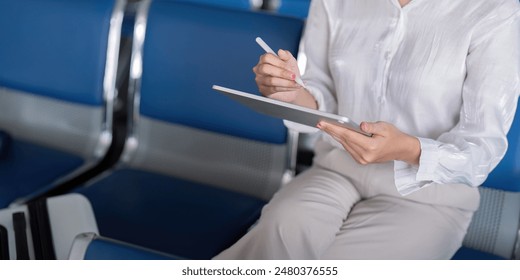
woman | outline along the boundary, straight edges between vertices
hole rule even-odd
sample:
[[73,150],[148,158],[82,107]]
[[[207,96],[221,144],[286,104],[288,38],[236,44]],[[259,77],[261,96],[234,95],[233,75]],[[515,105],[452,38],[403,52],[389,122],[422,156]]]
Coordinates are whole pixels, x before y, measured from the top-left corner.
[[216,257],[223,259],[450,259],[460,246],[474,211],[478,208],[479,196],[477,188],[502,158],[507,148],[506,134],[514,117],[520,84],[520,6],[518,0],[431,1],[416,0],[313,0],[303,41],[308,60],[304,77],[305,89],[294,81],[299,75],[295,60],[288,51],[279,50],[279,57],[267,54],[262,56],[254,69],[259,89],[265,96],[346,116],[360,122],[362,130],[373,134],[372,138],[322,121],[318,126],[326,136],[316,144],[314,165],[282,188],[264,208],[258,225],[234,245]]

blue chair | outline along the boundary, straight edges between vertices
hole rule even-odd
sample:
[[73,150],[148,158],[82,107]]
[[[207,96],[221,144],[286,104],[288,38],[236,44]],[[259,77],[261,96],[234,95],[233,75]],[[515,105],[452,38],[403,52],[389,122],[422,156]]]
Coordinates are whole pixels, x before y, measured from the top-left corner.
[[516,115],[508,135],[509,146],[506,154],[503,159],[499,164],[492,172],[480,188],[481,198],[481,203],[480,207],[474,216],[469,228],[462,247],[455,255],[453,259],[520,259],[520,225],[519,227],[520,218],[520,110],[517,109]]
[[[206,5],[216,7],[221,7],[233,9],[250,10],[257,10],[261,8],[263,0],[221,0],[217,1],[213,0],[169,0],[172,1],[190,3],[195,4]],[[133,26],[135,22],[135,8],[139,4],[136,2],[134,2],[129,5],[128,13],[125,15],[125,19],[123,23],[123,36],[130,36],[133,31]]]
[[297,17],[304,19],[307,18],[311,0],[266,0],[268,9],[272,10],[279,14]]
[[0,120],[0,130],[5,132],[11,140],[0,162],[0,209],[18,199],[22,202],[41,193],[97,164],[110,146],[112,138],[112,115],[114,99],[116,95],[115,84],[121,22],[126,0],[1,0],[0,5]]
[[75,238],[70,252],[69,259],[74,260],[171,260],[180,259],[178,257],[166,254],[116,240],[100,236],[94,233],[84,233],[79,235]]
[[235,9],[250,10],[259,9],[262,5],[263,0],[221,0],[217,1],[213,0],[170,0],[173,1],[189,3],[207,5],[218,7],[225,7]]
[[280,186],[284,178],[290,178],[294,161],[295,135],[288,133],[282,121],[259,114],[212,90],[211,85],[217,84],[251,92],[258,92],[251,69],[264,51],[255,43],[255,36],[261,36],[274,47],[288,49],[296,53],[304,22],[299,19],[235,9],[226,9],[174,1],[142,1],[136,15],[133,55],[130,70],[130,100],[135,101],[130,108],[129,134],[120,164],[113,171],[77,190],[89,198],[95,211],[101,235],[166,253],[192,259],[209,259],[239,239],[257,219],[264,204]]

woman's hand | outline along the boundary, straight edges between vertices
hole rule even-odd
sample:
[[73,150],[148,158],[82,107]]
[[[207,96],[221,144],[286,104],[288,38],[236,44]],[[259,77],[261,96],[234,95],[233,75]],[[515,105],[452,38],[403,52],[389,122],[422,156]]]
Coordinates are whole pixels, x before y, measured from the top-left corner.
[[268,53],[261,56],[259,62],[253,69],[253,71],[256,75],[255,80],[260,91],[264,96],[285,102],[291,103],[302,106],[308,107],[313,109],[317,109],[317,105],[314,98],[306,89],[299,85],[296,81],[300,74],[296,60],[290,52],[285,50],[278,50],[278,57]]
[[404,161],[413,165],[418,165],[421,151],[420,143],[418,139],[402,132],[390,123],[382,122],[362,122],[360,126],[362,131],[373,134],[371,138],[348,129],[322,121],[318,124],[318,128],[332,136],[337,141],[348,151],[357,162],[364,165],[371,163],[378,163],[396,160]]

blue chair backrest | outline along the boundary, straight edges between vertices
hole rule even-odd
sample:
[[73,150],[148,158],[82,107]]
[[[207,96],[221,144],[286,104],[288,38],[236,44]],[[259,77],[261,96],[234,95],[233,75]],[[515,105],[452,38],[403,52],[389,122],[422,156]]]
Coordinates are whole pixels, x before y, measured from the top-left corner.
[[[0,11],[0,86],[68,101],[89,105],[99,105],[103,103],[103,83],[107,45],[106,39],[109,31],[108,21],[112,12],[114,4],[114,0],[49,0],[45,1],[35,0],[20,1],[16,0],[2,0],[2,7]],[[87,40],[90,44],[83,44]]]
[[312,0],[280,0],[280,5],[277,11],[278,13],[286,15],[294,16],[302,18],[307,18],[311,1]]
[[98,163],[106,154],[112,142],[112,114],[116,88],[117,64],[121,25],[120,26],[127,0],[0,0],[0,128],[10,135],[12,142],[8,157],[2,161],[3,167],[0,176],[0,186],[10,195],[2,197],[2,204],[29,194],[48,189],[77,175]]
[[508,139],[508,149],[503,159],[498,165],[490,174],[487,180],[482,185],[486,187],[515,192],[520,192],[520,110],[517,106],[517,111],[513,122],[507,137]]
[[244,9],[246,10],[251,9],[258,8],[253,5],[253,1],[249,0],[217,0],[219,1],[213,0],[169,0],[172,1],[182,2],[208,5],[220,7],[224,7],[236,9]]
[[[218,8],[200,5],[191,5],[183,2],[158,0],[151,3],[143,57],[143,70],[140,105],[140,114],[159,120],[249,139],[272,143],[286,143],[287,132],[281,120],[268,117],[255,112],[210,89],[215,84],[250,92],[258,92],[251,69],[257,62],[263,51],[255,42],[255,36],[261,36],[275,49],[281,48],[296,52],[304,23],[298,19],[253,12]],[[274,32],[282,26],[285,32]]]

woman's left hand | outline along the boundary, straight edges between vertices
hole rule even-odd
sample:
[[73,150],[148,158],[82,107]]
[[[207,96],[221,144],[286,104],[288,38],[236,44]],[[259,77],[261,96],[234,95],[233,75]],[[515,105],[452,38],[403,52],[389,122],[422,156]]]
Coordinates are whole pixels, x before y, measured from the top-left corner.
[[360,126],[362,131],[373,134],[369,137],[349,129],[322,121],[318,124],[318,128],[332,136],[337,141],[348,151],[357,162],[364,165],[371,163],[378,163],[396,160],[404,161],[413,165],[418,165],[421,151],[420,143],[417,138],[402,132],[393,125],[385,122],[362,122]]

